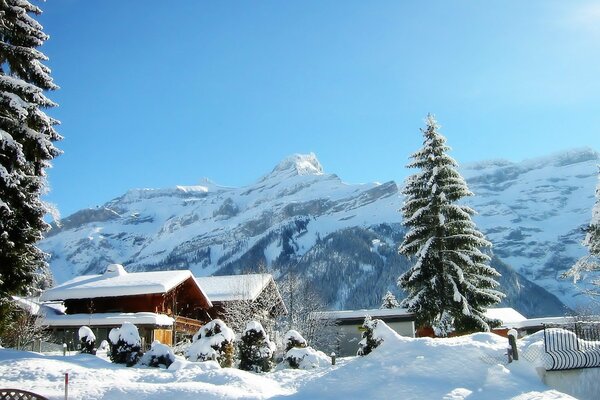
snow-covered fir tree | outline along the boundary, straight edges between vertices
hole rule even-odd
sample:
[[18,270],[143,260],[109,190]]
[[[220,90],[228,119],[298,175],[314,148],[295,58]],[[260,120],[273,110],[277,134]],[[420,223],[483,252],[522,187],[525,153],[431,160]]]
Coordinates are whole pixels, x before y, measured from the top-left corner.
[[600,278],[597,274],[600,270],[600,174],[596,189],[596,201],[592,211],[591,221],[586,229],[586,235],[583,244],[588,250],[588,254],[578,260],[563,276],[572,278],[576,282],[587,277],[586,275],[590,275],[591,279],[590,283],[594,286],[595,289],[587,289],[583,292],[594,297],[600,297]]
[[257,372],[267,372],[271,370],[273,366],[273,355],[276,348],[274,343],[270,341],[269,336],[265,331],[261,324],[257,321],[250,321],[242,334],[239,343],[239,368],[243,370]]
[[395,296],[388,290],[384,296],[382,298],[382,303],[380,307],[380,309],[388,309],[399,308],[400,304],[397,300]]
[[492,245],[477,228],[470,217],[476,213],[471,208],[456,203],[461,199],[472,195],[465,181],[457,171],[458,165],[447,153],[450,149],[446,144],[446,139],[438,132],[439,126],[432,115],[428,115],[425,129],[421,129],[424,137],[423,148],[412,155],[408,167],[420,169],[417,173],[407,178],[403,192],[405,199],[402,209],[404,224],[409,229],[399,248],[400,252],[414,261],[414,265],[399,278],[398,282],[408,295],[400,304],[416,314],[418,326],[432,326],[437,335],[446,336],[452,328],[461,332],[490,330],[490,321],[484,317],[485,309],[501,301],[504,295],[496,289],[499,273],[489,265],[490,257],[481,250]]
[[374,349],[380,345],[383,339],[376,336],[374,332],[378,324],[383,321],[377,319],[373,320],[371,316],[367,315],[361,327],[362,334],[361,335],[361,339],[359,342],[359,348],[357,352],[357,356],[365,356],[371,353]]
[[44,91],[57,89],[51,78],[49,68],[42,63],[48,58],[37,49],[48,39],[41,25],[32,17],[41,13],[40,9],[25,0],[0,0],[0,327],[8,311],[8,299],[15,294],[28,294],[38,283],[39,271],[48,271],[46,255],[35,246],[49,226],[43,219],[49,208],[41,199],[46,189],[46,169],[51,166],[50,161],[61,153],[52,143],[62,138],[53,127],[59,122],[47,115],[43,110],[57,105],[44,95]]

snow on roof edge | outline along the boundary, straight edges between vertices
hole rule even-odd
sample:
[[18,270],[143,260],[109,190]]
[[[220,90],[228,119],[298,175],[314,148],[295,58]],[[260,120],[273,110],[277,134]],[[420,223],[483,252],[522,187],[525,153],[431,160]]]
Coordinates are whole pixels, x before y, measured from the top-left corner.
[[107,326],[120,325],[125,322],[130,322],[134,324],[149,324],[161,326],[172,326],[174,322],[173,318],[163,314],[159,314],[148,312],[140,312],[136,313],[107,313],[85,314],[48,315],[46,315],[38,320],[37,324],[41,326],[55,327],[58,326]]

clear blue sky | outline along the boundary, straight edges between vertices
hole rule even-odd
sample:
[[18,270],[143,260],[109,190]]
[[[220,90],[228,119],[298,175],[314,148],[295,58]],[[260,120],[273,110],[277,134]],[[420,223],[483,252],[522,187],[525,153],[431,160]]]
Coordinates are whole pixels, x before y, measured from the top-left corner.
[[351,183],[405,179],[409,154],[421,147],[420,128],[428,111],[435,114],[459,164],[498,157],[516,161],[585,145],[600,151],[600,3],[581,1],[234,1],[205,1],[51,0],[40,4],[45,13],[39,18],[51,38],[41,49],[49,56],[54,79],[62,88],[49,96],[61,105],[50,113],[61,121],[63,155],[56,159],[50,174],[51,193],[46,198],[57,205],[64,217],[79,209],[98,206],[132,188],[197,184],[203,176],[226,186],[245,186],[271,170],[283,157],[295,153],[315,152],[326,170]]

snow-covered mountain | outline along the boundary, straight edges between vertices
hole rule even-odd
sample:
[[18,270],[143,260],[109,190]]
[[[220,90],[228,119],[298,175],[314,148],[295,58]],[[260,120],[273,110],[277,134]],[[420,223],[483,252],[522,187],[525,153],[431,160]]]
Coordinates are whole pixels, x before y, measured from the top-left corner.
[[[61,282],[76,275],[101,272],[108,263],[118,262],[133,270],[147,270],[189,268],[198,276],[233,273],[251,270],[263,262],[279,277],[293,271],[311,279],[333,309],[376,306],[387,289],[397,290],[395,280],[408,266],[408,261],[397,254],[396,248],[403,235],[399,210],[402,200],[396,183],[346,184],[334,174],[326,174],[314,154],[290,156],[254,184],[240,188],[221,187],[205,179],[199,186],[179,186],[168,189],[140,189],[132,190],[96,209],[81,210],[63,220],[60,227],[54,227],[40,246],[52,255],[51,267],[57,281]],[[524,275],[546,288],[570,306],[576,305],[575,291],[570,282],[557,280],[557,275],[569,266],[574,258],[584,253],[579,243],[583,236],[580,230],[591,215],[599,154],[590,150],[577,150],[542,159],[517,163],[498,161],[467,166],[462,170],[476,196],[469,201],[480,214],[475,220],[494,244],[497,255]],[[510,294],[507,303],[530,315],[540,315],[558,311],[562,307],[558,300],[496,259],[493,264],[503,273],[503,283]]]

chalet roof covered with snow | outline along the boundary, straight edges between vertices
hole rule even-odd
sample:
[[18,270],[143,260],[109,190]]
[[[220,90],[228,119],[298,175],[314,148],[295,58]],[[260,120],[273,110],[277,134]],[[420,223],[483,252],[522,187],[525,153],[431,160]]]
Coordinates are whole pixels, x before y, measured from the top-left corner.
[[[77,277],[60,285],[45,291],[40,297],[40,301],[49,301],[106,297],[129,296],[147,294],[166,293],[190,278],[195,283],[192,273],[188,270],[160,271],[127,273],[122,265],[110,264],[104,274],[98,275],[85,275]],[[200,292],[206,297],[206,293],[199,287]]]
[[197,284],[201,287],[212,302],[220,302],[246,300],[255,300],[273,279],[271,274],[246,274],[242,275],[230,275],[222,276],[196,277]]
[[59,327],[70,326],[117,326],[127,322],[139,325],[172,326],[174,319],[166,315],[147,312],[140,312],[136,313],[106,313],[84,314],[61,314],[46,314],[36,322],[41,325],[50,327],[61,326]]

